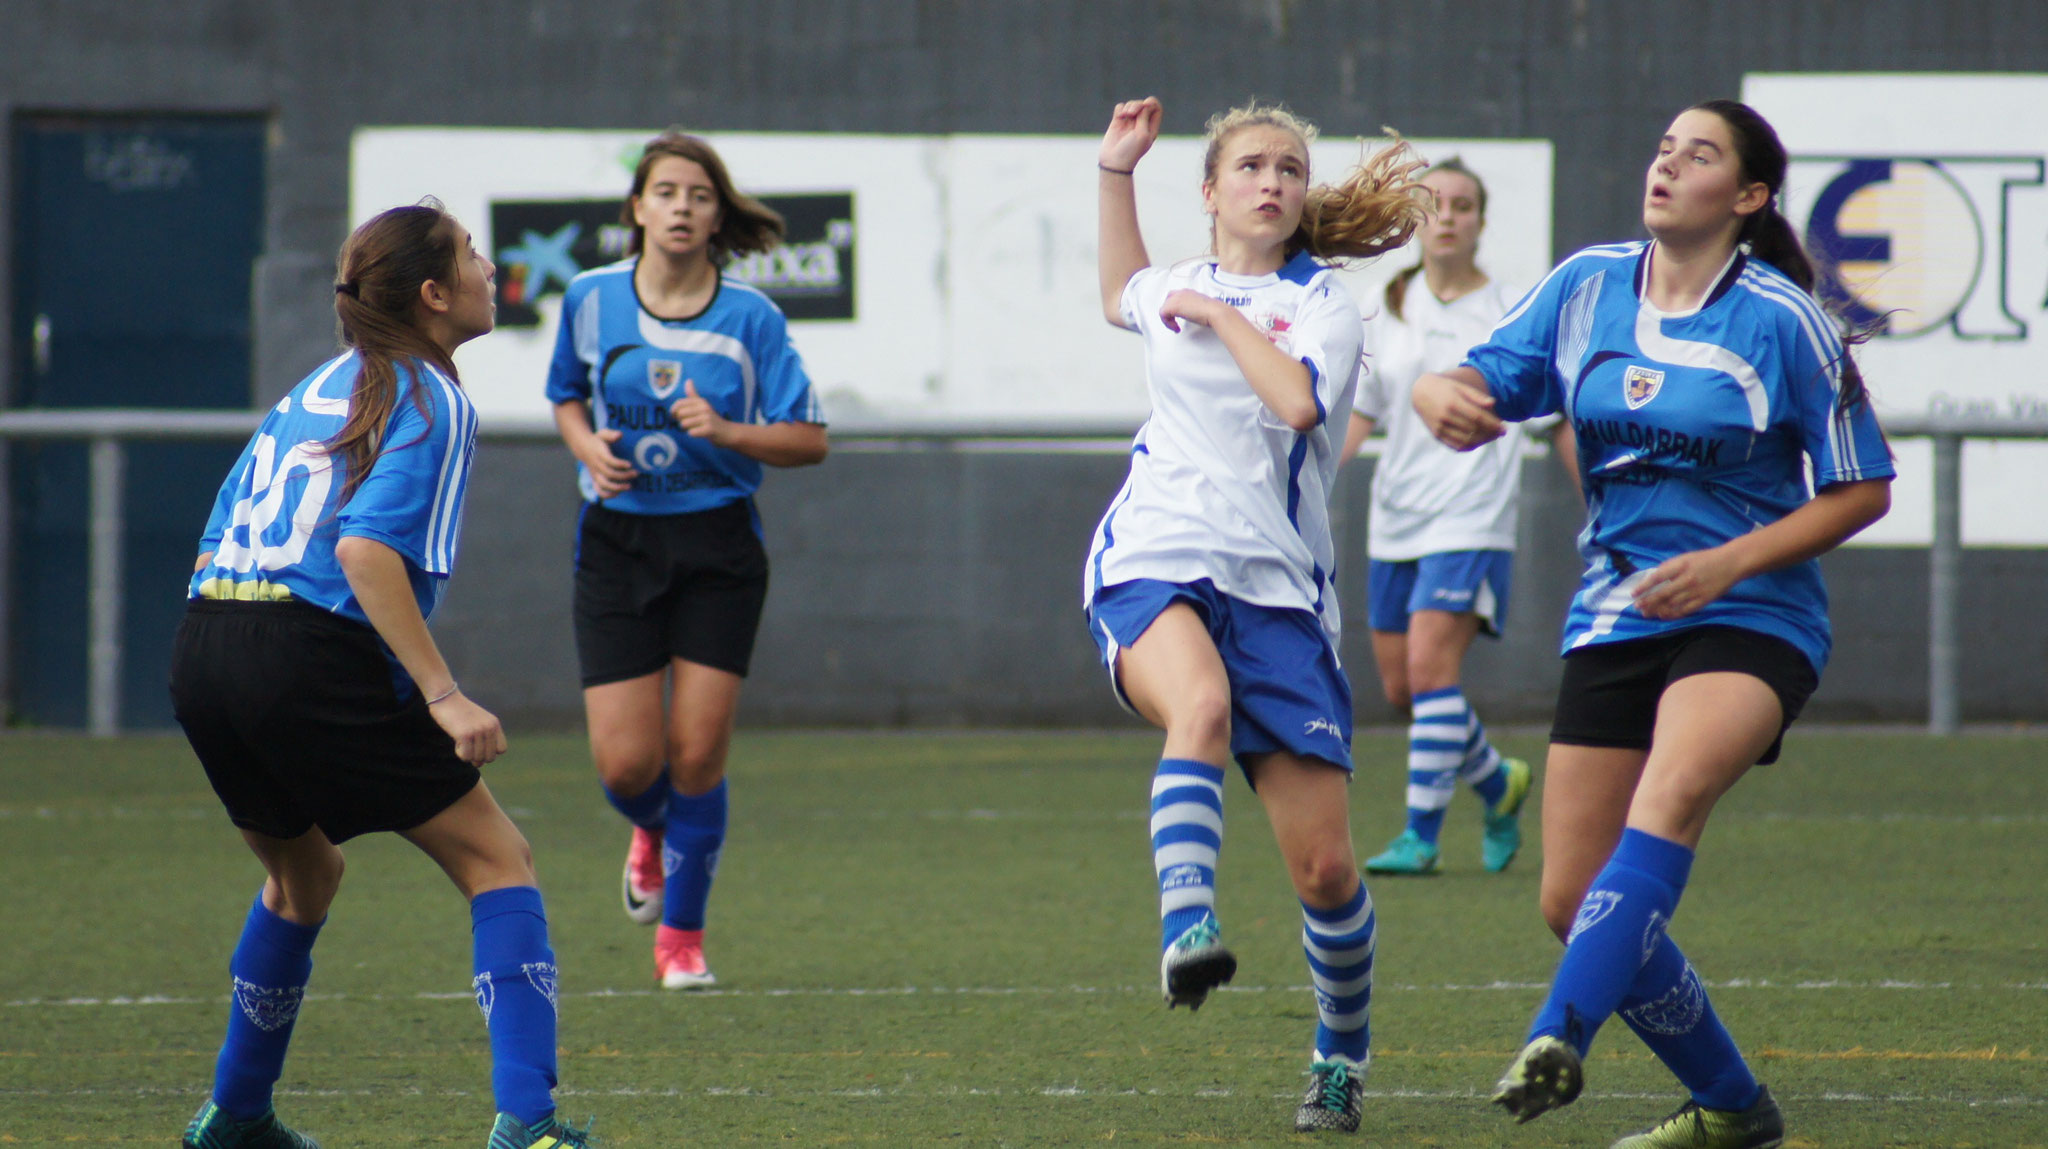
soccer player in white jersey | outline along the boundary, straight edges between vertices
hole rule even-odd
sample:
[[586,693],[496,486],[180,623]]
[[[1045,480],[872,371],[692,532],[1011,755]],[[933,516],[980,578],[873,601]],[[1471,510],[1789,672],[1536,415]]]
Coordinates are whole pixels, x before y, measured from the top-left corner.
[[1222,943],[1213,905],[1226,767],[1233,756],[1265,805],[1299,899],[1318,1008],[1309,1090],[1296,1115],[1297,1130],[1357,1130],[1368,1062],[1374,913],[1356,867],[1346,810],[1352,701],[1335,647],[1339,631],[1327,498],[1358,372],[1361,319],[1324,259],[1378,254],[1403,243],[1424,214],[1412,173],[1421,165],[1402,147],[1388,148],[1337,186],[1310,186],[1308,156],[1315,129],[1280,108],[1249,105],[1210,120],[1200,195],[1213,223],[1211,256],[1153,267],[1138,228],[1132,172],[1158,136],[1162,106],[1150,98],[1118,104],[1099,150],[1100,286],[1105,318],[1145,337],[1151,415],[1133,443],[1130,476],[1099,524],[1084,573],[1084,606],[1120,700],[1167,733],[1152,787],[1151,830],[1161,906],[1161,982],[1167,1003],[1196,1008],[1236,971],[1236,959]]
[[556,972],[528,845],[481,780],[478,769],[507,750],[499,720],[461,692],[426,626],[453,569],[477,421],[451,360],[456,347],[493,329],[492,267],[459,223],[432,203],[386,211],[358,227],[341,249],[334,299],[345,353],[315,370],[271,410],[223,485],[203,537],[171,666],[173,708],[229,817],[268,873],[231,959],[232,1005],[210,1095],[183,1135],[185,1149],[309,1149],[315,1142],[278,1122],[270,1103],[312,967],[311,952],[343,874],[341,843],[364,832],[396,831],[435,859],[470,903],[476,995],[490,1034],[496,1111],[488,1149],[559,1149],[586,1145],[587,1134],[556,1121]]
[[605,794],[634,827],[621,886],[626,913],[636,922],[655,925],[655,978],[667,989],[694,989],[714,984],[703,945],[706,908],[727,827],[726,761],[742,682],[749,665],[769,578],[754,498],[764,464],[785,467],[818,463],[827,455],[827,433],[810,383],[779,308],[759,290],[721,273],[731,255],[772,249],[785,234],[782,217],[737,189],[716,151],[700,138],[672,131],[651,140],[638,163],[622,217],[633,229],[635,257],[576,276],[566,292],[546,389],[562,439],[578,461],[584,505],[576,526],[574,618],[591,750]]
[[[1431,874],[1439,868],[1439,833],[1458,781],[1464,781],[1486,804],[1481,862],[1489,873],[1505,870],[1522,844],[1519,812],[1532,778],[1527,762],[1498,754],[1462,688],[1462,661],[1477,635],[1499,636],[1507,618],[1521,476],[1522,436],[1512,434],[1463,454],[1439,443],[1415,414],[1408,397],[1416,377],[1452,367],[1487,336],[1522,293],[1491,278],[1476,263],[1488,194],[1479,176],[1454,157],[1433,165],[1420,181],[1433,193],[1434,213],[1415,238],[1420,260],[1388,283],[1382,309],[1365,324],[1365,363],[1342,458],[1349,461],[1373,430],[1384,430],[1386,441],[1373,475],[1368,540],[1368,620],[1383,692],[1393,707],[1410,714],[1406,827],[1383,852],[1365,861],[1367,873]],[[1548,436],[1570,474],[1575,451],[1568,424],[1554,416],[1520,424],[1530,436]]]
[[1587,569],[1565,623],[1565,664],[1547,763],[1541,910],[1567,949],[1526,1044],[1498,1085],[1494,1099],[1524,1121],[1577,1097],[1583,1059],[1599,1026],[1617,1012],[1692,1093],[1682,1108],[1655,1127],[1615,1143],[1628,1148],[1756,1149],[1781,1144],[1784,1120],[1713,1011],[1700,979],[1667,933],[1712,807],[1753,765],[1775,761],[1783,735],[1815,688],[1831,644],[1819,558],[1888,510],[1893,463],[1859,376],[1828,314],[1813,300],[1813,268],[1776,204],[1787,156],[1771,126],[1745,104],[1717,99],[1685,110],[1668,128],[1647,171],[1642,218],[1652,240],[1585,249],[1556,268],[1457,369],[1417,381],[1413,403],[1436,435],[1460,449],[1500,436],[1504,421],[1561,411],[1575,426],[1589,514],[1580,542]]

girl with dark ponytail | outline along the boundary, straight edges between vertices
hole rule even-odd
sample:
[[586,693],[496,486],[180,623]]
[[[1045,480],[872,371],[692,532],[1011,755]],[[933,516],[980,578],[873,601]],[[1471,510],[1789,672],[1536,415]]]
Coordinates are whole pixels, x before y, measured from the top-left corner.
[[1775,761],[1785,733],[1817,686],[1831,646],[1819,558],[1887,512],[1894,464],[1836,325],[1812,295],[1815,269],[1776,206],[1787,155],[1769,124],[1744,104],[1715,100],[1684,110],[1667,129],[1646,175],[1642,216],[1651,241],[1590,247],[1560,264],[1458,368],[1417,380],[1413,405],[1440,440],[1464,450],[1499,436],[1503,421],[1562,411],[1574,424],[1590,520],[1580,539],[1586,574],[1565,622],[1565,663],[1547,759],[1541,912],[1567,948],[1548,995],[1493,1098],[1524,1122],[1580,1095],[1585,1055],[1602,1024],[1617,1013],[1686,1086],[1691,1098],[1664,1122],[1616,1143],[1616,1149],[1757,1149],[1782,1143],[1784,1119],[1715,1013],[1701,980],[1668,933],[1714,805],[1753,766]]
[[477,770],[507,750],[499,720],[461,692],[426,626],[453,568],[477,420],[452,361],[456,347],[493,329],[493,266],[436,201],[386,211],[357,228],[340,250],[334,296],[343,354],[316,369],[271,410],[223,485],[201,542],[171,669],[173,708],[227,813],[268,873],[230,962],[234,1000],[210,1095],[184,1133],[186,1149],[318,1149],[313,1140],[279,1123],[270,1103],[312,967],[311,952],[344,872],[340,843],[365,832],[396,831],[433,858],[470,903],[474,987],[490,1033],[497,1118],[489,1138],[492,1149],[578,1149],[588,1136],[555,1120],[555,964],[527,842],[494,800]]

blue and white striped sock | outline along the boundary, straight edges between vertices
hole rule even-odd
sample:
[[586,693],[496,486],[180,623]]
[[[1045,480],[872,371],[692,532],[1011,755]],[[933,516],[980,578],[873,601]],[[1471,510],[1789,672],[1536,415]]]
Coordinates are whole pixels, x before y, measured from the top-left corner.
[[1459,686],[1452,686],[1414,696],[1409,738],[1407,806],[1409,830],[1426,843],[1436,844],[1446,810],[1452,799],[1459,770],[1465,761],[1471,712]]
[[1160,896],[1162,928],[1161,952],[1188,928],[1214,914],[1215,877],[1222,837],[1222,786],[1225,770],[1199,761],[1167,758],[1160,761],[1152,787],[1150,832]]
[[1463,760],[1457,772],[1457,780],[1471,786],[1491,809],[1499,803],[1507,789],[1507,774],[1501,769],[1502,757],[1491,744],[1483,724],[1467,702],[1469,720]]
[[1362,1072],[1370,1062],[1369,1018],[1375,946],[1375,915],[1370,898],[1362,882],[1351,899],[1338,909],[1320,910],[1303,903],[1303,943],[1312,977],[1318,1012],[1315,1045],[1317,1061],[1346,1060]]

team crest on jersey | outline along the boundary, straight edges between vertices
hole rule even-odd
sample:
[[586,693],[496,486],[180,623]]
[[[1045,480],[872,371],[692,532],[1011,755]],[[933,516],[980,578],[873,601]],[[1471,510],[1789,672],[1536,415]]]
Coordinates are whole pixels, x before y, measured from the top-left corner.
[[1623,379],[1626,404],[1630,410],[1639,409],[1651,401],[1660,390],[1666,373],[1639,366],[1630,366],[1625,370]]
[[1288,350],[1291,343],[1291,321],[1283,316],[1271,313],[1263,313],[1251,317],[1255,325],[1268,340],[1283,351]]
[[648,384],[655,398],[665,400],[675,391],[681,380],[681,363],[677,361],[656,359],[648,363]]

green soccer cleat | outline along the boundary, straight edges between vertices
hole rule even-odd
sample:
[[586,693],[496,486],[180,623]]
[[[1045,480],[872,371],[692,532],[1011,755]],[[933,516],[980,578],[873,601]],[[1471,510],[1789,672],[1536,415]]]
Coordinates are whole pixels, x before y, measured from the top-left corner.
[[1406,829],[1380,854],[1370,858],[1363,864],[1366,872],[1374,874],[1413,875],[1427,875],[1436,873],[1439,859],[1439,848],[1435,844],[1424,842],[1413,829]]
[[209,1098],[188,1124],[181,1142],[182,1149],[319,1149],[318,1143],[278,1122],[273,1109],[252,1120],[240,1122],[222,1110]]
[[1220,927],[1213,916],[1207,916],[1185,930],[1166,948],[1161,961],[1161,983],[1163,995],[1170,1009],[1182,1005],[1188,1006],[1192,1012],[1200,1008],[1212,988],[1233,980],[1238,960],[1220,941]]
[[1485,813],[1485,827],[1482,845],[1482,860],[1486,871],[1496,873],[1504,871],[1519,851],[1522,841],[1519,812],[1529,792],[1533,773],[1527,761],[1518,758],[1504,757],[1500,767],[1506,777],[1506,788],[1499,803]]
[[1295,1115],[1295,1132],[1313,1132],[1324,1131],[1357,1132],[1362,1116],[1363,1081],[1361,1068],[1342,1061],[1314,1061],[1310,1070],[1311,1083]]
[[1783,1144],[1784,1126],[1781,1113],[1767,1088],[1760,1087],[1758,1099],[1749,1108],[1739,1111],[1710,1109],[1690,1101],[1654,1127],[1614,1142],[1611,1149],[1774,1149]]
[[595,1143],[590,1131],[594,1117],[580,1131],[550,1116],[542,1125],[529,1126],[513,1115],[501,1112],[497,1117],[486,1149],[587,1149]]
[[1584,1083],[1581,1060],[1573,1046],[1555,1037],[1546,1035],[1537,1037],[1522,1050],[1497,1084],[1491,1100],[1504,1108],[1521,1123],[1526,1123],[1545,1112],[1571,1103],[1581,1092]]

